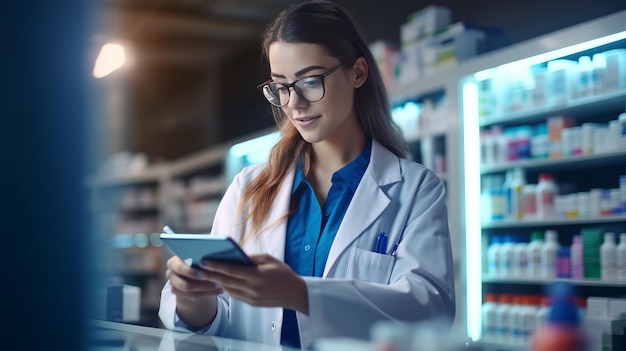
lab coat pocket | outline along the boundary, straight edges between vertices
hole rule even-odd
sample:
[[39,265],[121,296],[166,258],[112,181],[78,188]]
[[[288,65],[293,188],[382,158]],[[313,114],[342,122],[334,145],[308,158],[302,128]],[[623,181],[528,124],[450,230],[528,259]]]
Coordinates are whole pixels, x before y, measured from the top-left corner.
[[394,256],[372,252],[372,251],[356,248],[351,248],[349,263],[347,267],[346,277],[371,282],[386,284],[389,282],[390,277],[394,262],[395,261]]

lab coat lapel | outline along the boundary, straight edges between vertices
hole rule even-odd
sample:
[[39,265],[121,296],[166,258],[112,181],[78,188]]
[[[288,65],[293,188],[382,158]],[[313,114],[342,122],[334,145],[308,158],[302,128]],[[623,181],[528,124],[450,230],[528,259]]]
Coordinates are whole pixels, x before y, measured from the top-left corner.
[[264,251],[277,259],[284,261],[287,221],[283,220],[276,224],[288,211],[290,202],[294,176],[295,176],[295,170],[293,167],[285,177],[282,182],[271,210],[264,224],[264,228],[270,228],[263,232],[261,236],[264,247]]
[[348,208],[330,250],[323,275],[325,278],[342,252],[375,221],[391,201],[381,188],[381,186],[400,181],[401,175],[398,158],[375,140],[373,140],[370,163],[363,176]]

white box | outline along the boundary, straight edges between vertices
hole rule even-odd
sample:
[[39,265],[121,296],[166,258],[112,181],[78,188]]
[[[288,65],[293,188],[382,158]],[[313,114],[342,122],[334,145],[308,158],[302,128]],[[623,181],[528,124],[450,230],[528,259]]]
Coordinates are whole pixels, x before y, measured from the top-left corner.
[[382,40],[379,40],[369,44],[369,48],[377,64],[384,82],[388,89],[394,86],[397,82],[400,69],[400,60],[399,56],[401,55],[400,51],[397,46]]
[[400,31],[401,43],[403,45],[412,43],[420,39],[428,37],[447,27],[451,22],[451,12],[449,8],[433,5],[424,8],[408,16],[408,21],[400,26]]
[[609,308],[608,314],[610,320],[616,320],[620,318],[622,314],[626,314],[626,299],[618,298],[610,298],[609,300],[609,304],[608,308]]
[[626,49],[616,49],[604,52],[606,59],[606,72],[604,84],[604,92],[610,92],[618,90],[626,89]]
[[125,284],[113,284],[102,288],[101,292],[98,297],[102,301],[98,304],[99,308],[95,312],[96,318],[113,321],[124,322],[136,322],[140,320],[141,300],[141,288]]
[[589,317],[609,317],[609,298],[603,297],[587,297],[587,306],[586,315]]
[[447,30],[429,38],[423,40],[419,42],[420,47],[419,50],[421,55],[420,59],[422,71],[427,72],[438,67],[451,66],[477,55],[483,51],[483,46],[486,36],[482,31],[468,27],[465,23],[460,22],[449,26]]
[[603,348],[611,344],[611,321],[606,317],[590,317],[588,316],[585,320],[585,326],[589,339],[589,350],[603,350]]

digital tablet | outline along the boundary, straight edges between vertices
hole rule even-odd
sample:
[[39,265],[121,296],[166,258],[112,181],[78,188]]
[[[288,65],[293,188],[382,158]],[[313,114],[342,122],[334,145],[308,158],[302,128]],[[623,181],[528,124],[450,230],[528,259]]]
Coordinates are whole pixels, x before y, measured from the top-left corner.
[[189,264],[193,267],[197,268],[201,260],[217,261],[242,264],[247,265],[254,266],[255,264],[245,253],[237,243],[230,237],[211,234],[174,234],[162,233],[159,238],[180,258]]

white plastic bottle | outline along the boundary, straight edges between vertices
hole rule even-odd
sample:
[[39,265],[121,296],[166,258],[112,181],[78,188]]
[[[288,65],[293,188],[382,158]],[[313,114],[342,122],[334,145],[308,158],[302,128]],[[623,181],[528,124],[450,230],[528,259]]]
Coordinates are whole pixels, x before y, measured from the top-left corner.
[[485,301],[482,307],[482,321],[483,335],[486,341],[490,341],[492,342],[496,341],[496,334],[497,336],[496,327],[496,311],[498,307],[498,301],[499,295],[492,293],[490,293],[485,295]]
[[523,310],[522,299],[522,295],[516,295],[513,294],[510,312],[509,335],[509,343],[516,345],[521,343],[520,335],[521,321]]
[[512,219],[513,217],[512,213],[511,194],[511,184],[513,177],[513,172],[514,171],[510,170],[505,173],[505,179],[502,185],[502,189],[504,193],[505,205],[505,218],[508,219]]
[[496,319],[496,340],[502,343],[506,343],[510,342],[510,335],[511,313],[512,301],[513,297],[509,294],[503,294],[499,296],[499,303],[495,313]]
[[[626,175],[624,175],[619,177],[619,195],[621,203],[622,213],[626,213]],[[624,136],[624,140],[626,140],[626,118],[624,118]]]
[[519,220],[523,218],[524,214],[524,204],[523,189],[526,184],[524,172],[520,167],[514,169],[511,173],[511,177],[508,185],[507,192],[506,197],[507,195],[508,215],[510,220]]
[[527,277],[531,279],[538,279],[542,277],[541,264],[541,255],[543,243],[543,233],[539,231],[535,231],[531,233],[531,240],[527,247],[528,254],[527,255],[528,262],[527,271]]
[[537,329],[545,325],[547,318],[547,314],[549,313],[550,305],[549,297],[545,295],[543,295],[539,297],[539,299],[540,303],[536,311],[536,317],[535,328]]
[[578,78],[576,82],[576,98],[581,98],[586,97],[590,94],[591,90],[592,72],[592,62],[590,56],[581,56],[578,61],[578,67],[577,74]]
[[539,297],[532,295],[526,295],[524,301],[524,309],[521,318],[521,326],[520,330],[521,334],[520,340],[524,346],[529,345],[530,337],[536,328],[537,313],[539,309],[538,305],[539,301]]
[[536,190],[537,184],[525,184],[522,189],[523,215],[523,219],[535,219],[537,214],[536,207],[537,202],[536,197]]
[[539,181],[536,188],[536,218],[540,219],[551,218],[555,216],[555,198],[557,194],[557,187],[552,175],[548,173],[541,173],[539,176]]
[[501,260],[500,262],[501,264],[500,276],[509,278],[514,276],[514,270],[513,265],[515,250],[515,238],[509,234],[504,237],[504,242],[500,248],[501,256],[500,254]]
[[513,276],[517,278],[528,278],[528,243],[521,240],[519,237],[514,248],[513,271]]
[[559,248],[557,233],[555,230],[546,230],[545,235],[545,242],[542,246],[541,255],[541,264],[542,278],[547,279],[553,279],[557,277],[556,261],[557,259],[557,252]]
[[487,272],[490,277],[498,277],[501,264],[500,263],[500,253],[499,253],[501,246],[501,240],[499,236],[492,236],[490,244],[487,251],[487,260],[488,272]]
[[573,238],[573,242],[570,248],[571,256],[571,269],[572,279],[584,279],[584,263],[583,246],[582,239],[580,235],[575,235]]
[[602,280],[611,281],[616,281],[616,253],[615,234],[612,232],[606,232],[604,235],[604,241],[600,249],[601,278]]
[[617,280],[622,282],[626,282],[626,233],[620,233],[620,240],[619,244],[616,249],[616,262],[617,276]]

